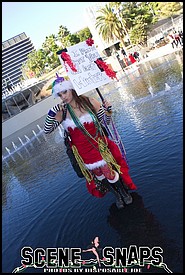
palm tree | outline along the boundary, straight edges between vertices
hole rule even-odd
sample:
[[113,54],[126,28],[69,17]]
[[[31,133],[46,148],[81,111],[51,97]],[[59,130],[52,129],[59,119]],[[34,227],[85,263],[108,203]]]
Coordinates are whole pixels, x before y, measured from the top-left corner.
[[97,11],[103,15],[96,16],[96,21],[95,26],[98,30],[99,28],[99,33],[105,41],[109,42],[114,40],[116,38],[121,41],[122,44],[125,45],[124,38],[127,33],[122,22],[113,11],[113,10],[110,4],[106,4],[105,7],[104,7]]

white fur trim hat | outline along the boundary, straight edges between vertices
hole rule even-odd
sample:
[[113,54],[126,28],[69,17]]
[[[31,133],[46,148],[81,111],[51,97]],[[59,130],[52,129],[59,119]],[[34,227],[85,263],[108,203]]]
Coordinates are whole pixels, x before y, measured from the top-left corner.
[[59,78],[58,78],[53,82],[52,87],[52,96],[53,94],[54,98],[57,98],[58,97],[58,93],[63,92],[67,90],[74,89],[74,88],[70,80],[66,80],[62,77],[61,77]]

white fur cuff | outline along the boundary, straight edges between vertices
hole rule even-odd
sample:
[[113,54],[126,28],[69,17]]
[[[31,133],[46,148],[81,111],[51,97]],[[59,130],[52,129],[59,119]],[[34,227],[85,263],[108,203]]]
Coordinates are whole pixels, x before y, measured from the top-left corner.
[[112,180],[108,179],[108,180],[110,183],[114,183],[118,181],[119,179],[119,174],[115,171],[114,170],[115,174],[115,178]]
[[98,180],[102,180],[106,178],[105,177],[103,174],[99,176],[96,175],[96,177]]

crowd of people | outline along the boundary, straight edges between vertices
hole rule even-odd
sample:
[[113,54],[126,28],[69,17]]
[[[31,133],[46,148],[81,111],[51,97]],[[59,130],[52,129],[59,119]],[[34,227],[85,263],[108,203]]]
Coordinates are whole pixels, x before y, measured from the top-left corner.
[[[145,48],[141,48],[139,52],[137,51],[131,52],[127,52],[122,48],[118,51],[114,50],[112,51],[112,55],[115,55],[119,62],[122,67],[124,68],[135,63],[140,61],[142,59],[148,57],[146,50],[143,49]],[[179,47],[182,46],[183,46],[183,31],[181,30],[176,31],[178,30],[173,29],[167,36],[168,39],[174,49]]]
[[113,51],[113,53],[111,54],[115,55],[121,65],[123,62],[123,67],[126,67],[130,65],[140,61],[140,56],[139,52],[135,51],[132,54],[131,52],[127,53],[126,52],[123,48],[121,50],[120,48],[119,54],[117,51]]
[[178,48],[178,47],[183,45],[183,34],[182,30],[178,31],[179,32],[175,31],[171,32],[168,36],[168,38],[172,46],[172,48]]

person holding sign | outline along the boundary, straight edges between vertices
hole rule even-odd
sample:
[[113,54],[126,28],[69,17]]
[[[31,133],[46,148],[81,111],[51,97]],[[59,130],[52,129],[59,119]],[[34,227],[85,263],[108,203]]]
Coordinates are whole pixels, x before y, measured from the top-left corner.
[[128,191],[137,189],[130,176],[128,165],[122,156],[118,147],[105,133],[102,127],[103,120],[105,119],[107,124],[109,124],[112,111],[109,103],[105,99],[102,105],[96,98],[78,95],[71,81],[72,80],[66,80],[62,77],[57,77],[52,86],[52,93],[55,98],[60,96],[61,103],[50,109],[46,117],[44,125],[44,130],[45,134],[49,134],[57,128],[61,124],[68,133],[70,137],[72,150],[83,174],[86,179],[87,188],[91,194],[98,197],[98,195],[91,190],[95,190],[91,186],[97,187],[96,183],[98,183],[100,188],[103,187],[115,194],[116,200],[116,205],[118,209],[124,208],[126,204],[132,203],[132,198]]

